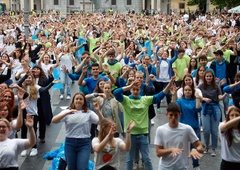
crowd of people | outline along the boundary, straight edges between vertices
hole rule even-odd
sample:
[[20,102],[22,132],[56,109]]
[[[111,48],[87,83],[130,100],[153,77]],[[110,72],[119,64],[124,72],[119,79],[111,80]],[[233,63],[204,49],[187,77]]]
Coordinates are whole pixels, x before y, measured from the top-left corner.
[[[240,60],[240,16],[232,14],[213,15],[209,14],[200,14],[187,18],[180,14],[161,14],[147,15],[134,13],[113,15],[97,13],[79,14],[68,16],[52,13],[39,16],[34,14],[29,17],[29,38],[24,33],[23,15],[4,15],[0,16],[0,83],[0,169],[18,169],[18,155],[24,156],[28,155],[27,149],[31,148],[29,156],[37,156],[37,143],[45,143],[46,124],[64,122],[66,131],[65,148],[66,161],[69,170],[87,170],[90,154],[94,152],[95,170],[113,170],[120,169],[119,156],[121,151],[126,151],[126,170],[137,169],[140,163],[140,154],[144,167],[148,170],[153,170],[151,158],[149,151],[151,125],[156,114],[161,112],[161,102],[166,96],[168,122],[157,128],[155,135],[156,155],[160,159],[158,170],[183,169],[191,169],[187,158],[192,157],[193,169],[200,170],[199,159],[205,154],[211,153],[212,158],[217,155],[219,136],[221,140],[221,170],[231,169],[236,170],[240,168],[240,74],[239,70]],[[69,107],[53,117],[51,106],[51,96],[49,92],[51,88],[59,91],[59,100],[71,100]],[[72,91],[71,87],[74,82],[78,84],[79,92]],[[201,137],[201,126],[203,133],[203,141]],[[223,102],[223,109],[219,103]],[[229,101],[231,96],[233,100]]]

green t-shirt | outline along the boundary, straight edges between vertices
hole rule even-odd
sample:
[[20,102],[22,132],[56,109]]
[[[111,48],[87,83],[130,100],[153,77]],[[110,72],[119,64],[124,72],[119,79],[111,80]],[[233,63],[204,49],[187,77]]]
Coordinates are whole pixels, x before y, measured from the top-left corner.
[[231,50],[227,50],[223,51],[224,56],[223,54],[224,59],[230,63],[230,57],[232,53],[233,55],[233,51]]
[[94,53],[93,52],[92,50],[96,47],[96,42],[100,41],[100,38],[89,38],[88,40],[90,45],[89,50],[90,54]]
[[[182,58],[179,58],[172,64],[172,68],[175,68],[179,74],[180,75],[180,79],[183,80],[184,74],[184,70],[186,67],[187,69],[190,61],[190,57],[189,56],[185,54]],[[176,79],[174,80],[178,81],[179,79],[179,78],[175,73]]]
[[131,134],[147,134],[148,132],[148,125],[149,121],[148,112],[149,107],[153,102],[153,96],[143,96],[139,99],[131,99],[127,96],[124,96],[122,103],[123,108],[124,112],[124,128],[126,133],[127,124],[131,121],[135,122],[135,126],[133,128],[131,132]]
[[[112,76],[116,79],[120,74],[122,66],[120,63],[121,62],[116,62],[115,64],[111,65],[110,65],[106,62],[105,62],[108,66],[110,72],[112,73],[116,71],[118,73],[113,75],[115,76]],[[112,90],[116,89],[118,87],[116,85],[112,84]]]

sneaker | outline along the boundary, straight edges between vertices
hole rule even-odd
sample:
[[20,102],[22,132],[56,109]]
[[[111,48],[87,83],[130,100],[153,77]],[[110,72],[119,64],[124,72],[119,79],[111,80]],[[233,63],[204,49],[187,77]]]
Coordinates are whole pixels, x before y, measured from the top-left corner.
[[208,152],[209,148],[207,146],[204,151],[204,154],[208,154]]
[[35,156],[39,153],[38,152],[37,148],[32,148],[29,156]]
[[215,149],[213,149],[211,155],[212,157],[216,157],[216,153]]
[[139,165],[136,161],[134,164],[133,170],[138,170],[139,169]]
[[68,95],[66,99],[69,100],[71,99],[71,96]]
[[157,113],[160,114],[161,114],[161,112],[160,108],[157,108]]
[[198,165],[198,167],[194,167],[193,170],[201,170],[199,167]]
[[40,137],[40,143],[45,143],[45,139],[43,138],[42,140]]
[[145,166],[143,160],[140,168],[145,169]]
[[155,123],[153,119],[151,119],[151,125],[155,125],[153,124]]
[[60,95],[60,99],[62,100],[64,96],[62,95]]
[[24,157],[27,155],[27,150],[23,150],[21,153],[21,156]]

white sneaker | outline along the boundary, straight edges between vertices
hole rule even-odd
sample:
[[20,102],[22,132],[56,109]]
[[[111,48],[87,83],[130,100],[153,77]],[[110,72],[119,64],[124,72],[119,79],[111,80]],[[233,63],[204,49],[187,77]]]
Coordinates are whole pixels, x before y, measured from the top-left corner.
[[62,95],[60,95],[60,99],[62,100],[64,96]]
[[27,150],[23,150],[21,153],[21,156],[24,157],[27,155]]
[[139,165],[136,161],[134,164],[133,170],[138,170],[139,169]]
[[71,98],[71,96],[67,96],[67,98],[65,99],[70,100]]
[[196,168],[193,168],[193,170],[202,170],[198,167],[194,167]]
[[151,125],[155,125],[153,124],[155,123],[153,119],[151,119]]
[[38,150],[36,148],[32,148],[29,156],[36,156],[38,154]]

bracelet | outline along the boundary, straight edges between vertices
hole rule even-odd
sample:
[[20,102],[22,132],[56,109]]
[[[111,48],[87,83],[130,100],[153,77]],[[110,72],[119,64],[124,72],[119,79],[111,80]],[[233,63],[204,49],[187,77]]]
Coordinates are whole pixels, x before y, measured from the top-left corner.
[[100,95],[98,93],[94,93],[93,95],[94,97],[98,97]]
[[131,131],[127,130],[126,134],[127,133],[131,133]]

